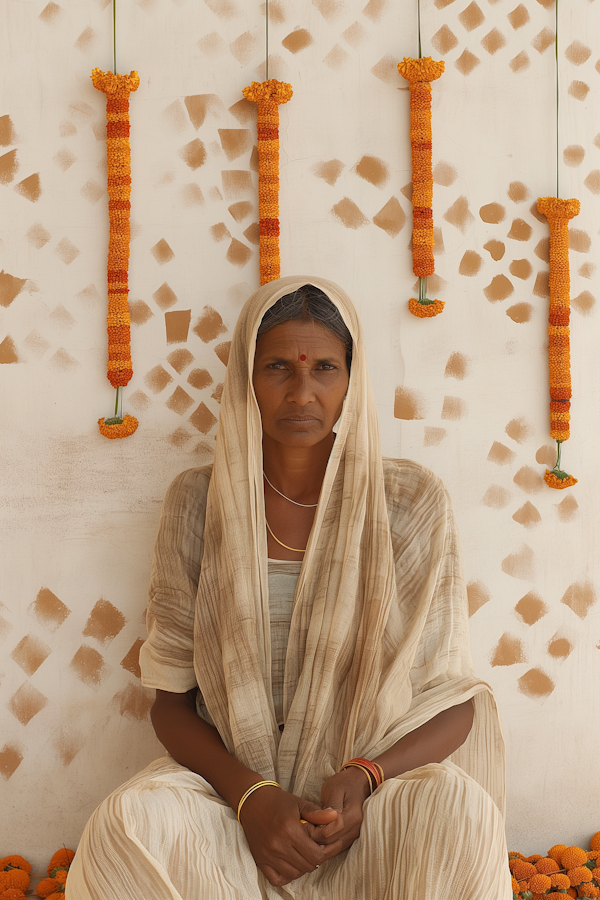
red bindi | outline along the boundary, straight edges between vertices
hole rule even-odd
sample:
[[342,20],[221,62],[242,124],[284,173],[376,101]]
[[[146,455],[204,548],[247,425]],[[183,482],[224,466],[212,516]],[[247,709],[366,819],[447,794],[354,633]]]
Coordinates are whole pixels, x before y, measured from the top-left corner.
[[307,357],[306,356],[305,354],[301,354],[300,356],[300,360],[303,361],[305,361]]

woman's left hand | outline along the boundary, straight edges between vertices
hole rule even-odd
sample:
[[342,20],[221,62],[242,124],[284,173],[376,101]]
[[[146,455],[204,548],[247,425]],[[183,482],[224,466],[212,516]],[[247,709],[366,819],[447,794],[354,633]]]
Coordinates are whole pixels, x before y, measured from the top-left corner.
[[354,766],[343,770],[326,780],[323,784],[321,792],[321,805],[323,809],[332,807],[339,815],[334,822],[314,829],[313,837],[317,842],[325,845],[341,840],[342,844],[340,852],[349,848],[354,841],[359,837],[363,816],[363,803],[370,794],[370,787],[367,777],[364,772]]

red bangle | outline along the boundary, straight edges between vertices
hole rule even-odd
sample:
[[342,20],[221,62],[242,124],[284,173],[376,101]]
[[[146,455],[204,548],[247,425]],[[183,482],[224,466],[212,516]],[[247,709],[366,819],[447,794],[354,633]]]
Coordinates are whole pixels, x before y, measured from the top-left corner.
[[365,758],[353,758],[353,759],[345,763],[342,769],[347,767],[353,765],[366,769],[372,781],[372,789],[374,790],[382,784],[384,780],[384,774],[382,768],[377,764]]

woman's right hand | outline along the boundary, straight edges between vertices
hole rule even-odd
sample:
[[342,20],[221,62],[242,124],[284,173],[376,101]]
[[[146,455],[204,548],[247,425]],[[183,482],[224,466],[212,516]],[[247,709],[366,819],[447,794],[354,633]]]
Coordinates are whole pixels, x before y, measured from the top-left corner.
[[321,864],[339,853],[342,848],[341,841],[325,845],[318,843],[318,827],[336,821],[338,814],[334,809],[322,809],[310,802],[273,786],[264,786],[250,795],[243,805],[240,818],[252,854],[257,866],[273,886],[283,886],[303,875],[313,871]]

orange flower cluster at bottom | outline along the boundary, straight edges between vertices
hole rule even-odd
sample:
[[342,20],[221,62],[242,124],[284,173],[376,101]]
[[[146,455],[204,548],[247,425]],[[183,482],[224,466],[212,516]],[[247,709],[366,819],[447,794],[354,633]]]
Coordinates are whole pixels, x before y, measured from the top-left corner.
[[553,846],[545,858],[537,854],[527,857],[517,852],[509,852],[509,867],[512,877],[513,900],[540,900],[545,897],[549,900],[558,900],[567,896],[575,898],[600,898],[600,831],[592,837],[590,844],[591,850],[587,852],[579,847],[560,844]]
[[436,300],[425,303],[415,298],[411,298],[409,301],[409,311],[415,316],[421,318],[432,317],[442,313],[445,303],[436,299]]
[[122,419],[117,418],[105,420],[104,417],[98,420],[98,424],[100,432],[105,438],[114,439],[123,438],[132,435],[136,430],[139,423],[137,419],[126,413]]
[[26,900],[25,893],[29,886],[31,870],[31,865],[23,857],[16,855],[12,855],[0,859],[0,897],[3,900]]
[[549,487],[556,489],[563,489],[575,485],[578,480],[572,476],[564,473],[565,477],[561,478],[554,472],[547,469],[543,479]]

